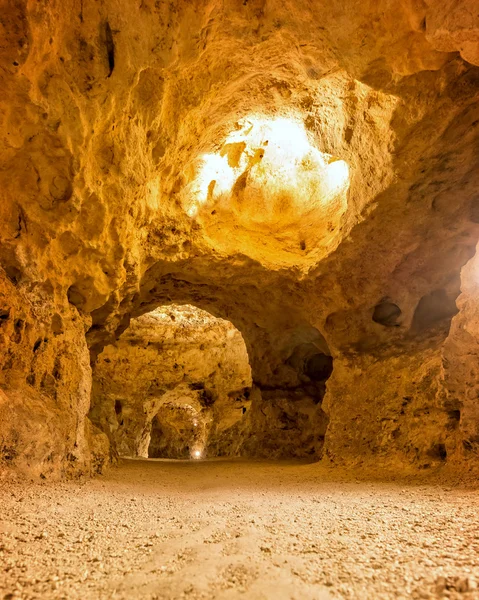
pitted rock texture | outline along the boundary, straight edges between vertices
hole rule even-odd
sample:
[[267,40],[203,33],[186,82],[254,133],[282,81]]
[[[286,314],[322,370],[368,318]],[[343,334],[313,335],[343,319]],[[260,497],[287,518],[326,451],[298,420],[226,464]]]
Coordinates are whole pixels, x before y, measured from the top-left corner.
[[[131,320],[166,304],[190,304],[231,322],[244,336],[255,386],[268,406],[256,420],[259,430],[270,411],[287,413],[292,397],[300,398],[289,418],[315,421],[300,399],[323,397],[295,358],[311,343],[334,362],[322,407],[330,424],[326,431],[320,418],[309,449],[324,440],[323,457],[335,463],[383,464],[402,469],[448,464],[476,468],[477,402],[467,383],[475,371],[474,295],[469,288],[475,275],[463,268],[473,256],[478,238],[479,120],[478,16],[474,1],[452,2],[397,0],[382,7],[378,3],[253,0],[182,0],[178,2],[69,0],[40,3],[30,0],[5,0],[2,5],[0,59],[0,203],[1,325],[2,353],[0,442],[2,466],[17,465],[42,475],[79,474],[100,468],[110,460],[107,439],[88,422],[91,380],[87,348],[93,361],[126,330]],[[277,435],[292,439],[295,433],[286,427]]]
[[[0,339],[3,351],[0,356],[2,383],[0,391],[0,466],[14,465],[20,471],[43,477],[84,473],[98,470],[108,458],[108,441],[105,435],[95,430],[86,417],[90,405],[91,373],[85,335],[89,323],[66,303],[44,300],[53,290],[50,280],[43,283],[31,283],[27,286],[19,286],[0,272]],[[103,449],[99,452],[87,441],[93,437]]]

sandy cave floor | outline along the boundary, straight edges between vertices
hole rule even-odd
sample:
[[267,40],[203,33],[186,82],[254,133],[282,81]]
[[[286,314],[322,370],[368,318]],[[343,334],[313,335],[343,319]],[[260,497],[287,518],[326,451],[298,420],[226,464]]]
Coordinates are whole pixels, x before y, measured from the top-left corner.
[[433,483],[377,483],[328,476],[316,465],[237,461],[199,461],[123,460],[120,467],[99,478],[81,483],[0,483],[0,598],[41,598],[248,599],[405,598],[479,598],[479,492],[471,488]]

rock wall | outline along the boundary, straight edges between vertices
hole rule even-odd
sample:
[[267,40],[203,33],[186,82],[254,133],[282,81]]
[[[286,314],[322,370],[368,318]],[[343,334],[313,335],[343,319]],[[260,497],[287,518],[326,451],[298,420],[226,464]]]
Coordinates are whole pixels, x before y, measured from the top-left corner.
[[448,451],[462,468],[475,470],[479,452],[479,413],[477,368],[478,370],[478,349],[479,281],[478,272],[479,266],[477,251],[462,271],[462,292],[457,301],[459,311],[452,321],[450,334],[446,341],[443,351],[443,368],[441,381],[443,388],[443,403],[450,416],[450,423],[448,441]]
[[[51,0],[2,0],[1,7],[0,86],[0,205],[1,325],[2,352],[0,442],[2,467],[16,466],[44,476],[75,475],[99,469],[110,459],[106,437],[88,421],[91,374],[86,351],[93,360],[121,336],[133,319],[166,304],[191,304],[229,321],[244,335],[254,382],[269,410],[257,415],[258,429],[270,410],[290,418],[291,397],[298,398],[294,419],[318,420],[315,436],[306,445],[314,455],[325,437],[323,455],[335,463],[388,464],[399,469],[449,463],[471,469],[477,463],[475,398],[472,389],[475,370],[475,312],[470,261],[478,239],[479,77],[475,2],[395,1],[379,7],[377,3],[252,0],[137,1]],[[320,392],[303,379],[305,362],[295,360],[312,343],[335,362],[323,405],[330,426],[302,402]],[[275,454],[275,435],[271,435],[267,453]],[[218,431],[215,452],[225,443]]]
[[90,324],[65,302],[55,301],[52,282],[16,282],[0,273],[0,338],[2,349],[0,361],[2,380],[0,395],[0,458],[3,466],[13,465],[22,472],[44,477],[63,475],[72,476],[99,470],[108,459],[108,439],[88,422],[86,416],[90,406],[91,372],[85,332]]

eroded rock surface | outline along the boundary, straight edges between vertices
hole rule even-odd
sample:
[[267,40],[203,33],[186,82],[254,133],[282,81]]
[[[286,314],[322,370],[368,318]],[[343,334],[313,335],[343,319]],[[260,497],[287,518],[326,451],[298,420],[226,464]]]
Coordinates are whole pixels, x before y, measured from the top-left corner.
[[[293,448],[296,429],[285,427],[273,434],[268,423],[284,414],[291,420],[307,422],[315,432],[305,446],[315,455],[325,436],[323,458],[334,463],[385,464],[401,469],[449,464],[473,469],[477,463],[477,401],[472,390],[477,358],[472,258],[478,238],[479,120],[478,16],[474,1],[452,2],[398,0],[387,4],[347,2],[195,0],[173,2],[120,2],[4,0],[0,22],[0,150],[1,378],[0,461],[46,476],[87,473],[109,462],[108,438],[88,420],[92,377],[87,350],[93,361],[120,338],[132,320],[165,304],[190,304],[231,322],[242,333],[251,365],[253,385],[262,400],[254,425],[269,456],[279,452],[278,437]],[[316,353],[332,357],[333,367],[323,404],[329,425],[311,413],[310,399],[324,394],[324,385],[304,372]],[[234,423],[210,441],[215,452],[238,439]],[[311,343],[320,350],[307,357]]]

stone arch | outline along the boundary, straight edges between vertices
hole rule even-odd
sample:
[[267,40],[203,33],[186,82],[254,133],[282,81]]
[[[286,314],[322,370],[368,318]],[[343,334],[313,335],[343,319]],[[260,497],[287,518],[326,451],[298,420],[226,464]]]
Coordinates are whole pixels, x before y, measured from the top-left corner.
[[[298,312],[293,312],[282,306],[271,306],[266,319],[261,322],[262,312],[251,315],[245,302],[237,302],[229,306],[212,296],[210,287],[203,284],[176,286],[174,294],[170,288],[167,294],[158,286],[139,296],[128,320],[123,322],[122,331],[117,337],[121,340],[128,330],[123,325],[146,314],[159,305],[165,307],[189,302],[218,318],[227,318],[243,336],[252,372],[251,383],[247,385],[238,385],[234,391],[238,399],[247,389],[248,397],[247,402],[237,403],[240,410],[246,415],[243,424],[231,423],[229,428],[215,427],[207,445],[208,453],[214,455],[236,455],[240,454],[271,457],[320,457],[328,420],[321,407],[327,376],[318,378],[308,375],[307,360],[311,371],[313,356],[325,357],[331,371],[332,360],[326,342],[318,330],[305,323]],[[136,441],[136,453],[146,457],[150,443],[151,424],[161,403],[149,407],[150,420],[144,424]],[[100,420],[97,415],[98,408],[93,407],[92,418],[97,425]],[[294,358],[303,352],[301,364],[296,364]],[[98,389],[94,377],[94,395]],[[300,348],[311,344],[304,353]],[[161,392],[168,394],[171,390],[164,388]],[[202,294],[197,293],[200,285]]]
[[116,452],[126,456],[147,456],[152,422],[162,406],[188,407],[192,412],[200,414],[199,421],[206,422],[212,416],[204,414],[214,403],[227,397],[233,399],[251,387],[251,375],[246,348],[241,334],[231,323],[214,317],[206,312],[187,305],[163,307],[134,319],[114,344],[107,345],[97,359],[93,370],[94,376],[92,406],[90,416],[94,423],[107,433]]

